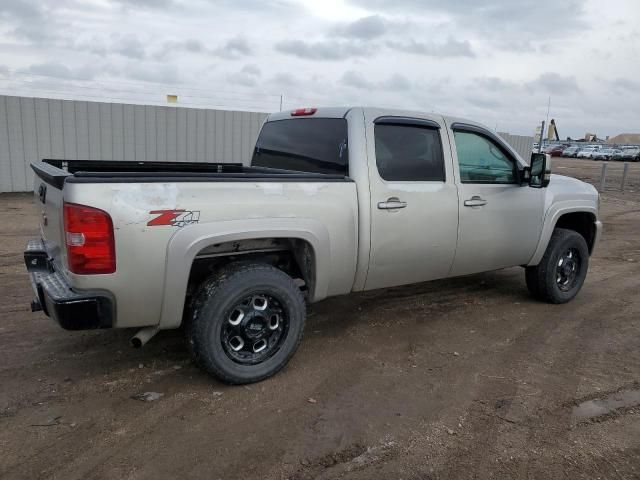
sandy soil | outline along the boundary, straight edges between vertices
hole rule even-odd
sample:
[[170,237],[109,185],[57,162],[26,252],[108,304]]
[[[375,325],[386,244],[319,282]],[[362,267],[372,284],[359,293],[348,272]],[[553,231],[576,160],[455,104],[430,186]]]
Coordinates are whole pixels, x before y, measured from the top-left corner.
[[[581,294],[570,305],[554,306],[537,302],[528,297],[521,268],[328,300],[312,308],[303,345],[289,365],[272,379],[247,387],[228,387],[202,373],[190,363],[180,332],[162,332],[140,351],[128,347],[128,331],[65,332],[42,314],[29,312],[31,292],[21,255],[25,242],[36,235],[37,218],[31,195],[0,194],[0,477],[77,479],[166,478],[364,479],[531,478],[611,479],[640,478],[640,407],[636,403],[640,386],[640,164],[632,165],[625,193],[615,190],[622,166],[611,163],[609,188],[602,196],[602,217],[606,228]],[[601,168],[598,162],[554,159],[554,170],[596,183]],[[617,396],[619,391],[628,392],[612,408],[586,418],[581,414]],[[161,392],[164,396],[155,402],[142,402],[131,397],[145,391]],[[582,401],[587,401],[580,416],[571,414]]]

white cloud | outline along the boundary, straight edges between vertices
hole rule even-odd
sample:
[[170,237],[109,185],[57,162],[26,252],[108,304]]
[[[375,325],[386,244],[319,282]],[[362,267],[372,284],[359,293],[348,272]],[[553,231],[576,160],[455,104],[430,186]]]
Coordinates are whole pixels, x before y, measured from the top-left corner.
[[246,38],[242,36],[236,36],[225,41],[223,45],[214,50],[214,53],[222,57],[230,59],[235,59],[244,56],[248,56],[252,54],[253,50]]
[[389,31],[390,22],[381,16],[379,15],[373,15],[364,17],[349,23],[338,25],[334,30],[335,33],[340,36],[363,39],[368,40],[382,36]]
[[605,9],[599,0],[499,0],[443,2],[439,0],[217,0],[106,0],[87,2],[72,0],[0,0],[0,89],[5,93],[30,93],[37,87],[50,96],[60,89],[97,100],[129,98],[143,102],[172,93],[197,105],[276,110],[283,93],[285,109],[297,105],[375,104],[430,111],[434,109],[476,119],[501,130],[530,134],[546,113],[547,100],[551,96],[551,113],[563,135],[580,136],[588,130],[603,136],[626,131],[640,131],[640,64],[640,28],[634,20],[640,16],[638,0],[610,0]]
[[469,41],[467,40],[459,41],[453,38],[449,38],[444,42],[440,43],[432,42],[419,42],[412,39],[403,42],[395,41],[390,41],[386,44],[392,49],[408,53],[442,58],[457,57],[474,57],[475,55]]
[[292,55],[300,58],[312,60],[342,60],[354,57],[362,57],[372,53],[372,46],[367,43],[345,41],[327,40],[310,42],[295,39],[297,40],[285,40],[280,42],[275,45],[276,50],[282,53]]

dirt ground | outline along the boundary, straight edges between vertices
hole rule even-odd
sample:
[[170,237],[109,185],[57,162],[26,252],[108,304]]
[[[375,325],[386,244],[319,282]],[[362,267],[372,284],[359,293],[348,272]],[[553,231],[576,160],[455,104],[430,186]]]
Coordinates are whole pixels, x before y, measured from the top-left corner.
[[[540,303],[528,297],[521,268],[332,299],[312,307],[302,347],[287,367],[272,379],[246,387],[229,387],[204,374],[190,363],[180,332],[162,332],[140,351],[128,347],[129,331],[65,332],[42,314],[28,311],[32,295],[21,256],[25,242],[36,235],[38,217],[29,194],[0,194],[0,478],[117,479],[207,478],[380,479],[516,478],[627,479],[640,477],[640,164],[632,165],[625,193],[616,190],[622,166],[611,163],[608,189],[602,196],[602,219],[606,227],[581,294],[570,304],[557,306]],[[600,162],[554,159],[554,171],[595,182],[600,174]],[[157,402],[142,402],[131,397],[147,390],[164,394]]]

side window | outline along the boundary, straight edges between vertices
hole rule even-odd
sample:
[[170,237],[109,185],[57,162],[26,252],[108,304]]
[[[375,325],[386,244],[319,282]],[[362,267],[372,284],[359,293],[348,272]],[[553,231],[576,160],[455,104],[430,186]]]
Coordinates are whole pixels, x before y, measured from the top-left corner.
[[461,181],[465,183],[489,183],[508,184],[516,182],[515,167],[513,162],[496,143],[486,137],[472,132],[454,131],[454,135],[458,159]]
[[386,181],[444,181],[445,177],[443,153],[439,129],[408,125],[375,124],[375,139],[376,163],[380,176]]

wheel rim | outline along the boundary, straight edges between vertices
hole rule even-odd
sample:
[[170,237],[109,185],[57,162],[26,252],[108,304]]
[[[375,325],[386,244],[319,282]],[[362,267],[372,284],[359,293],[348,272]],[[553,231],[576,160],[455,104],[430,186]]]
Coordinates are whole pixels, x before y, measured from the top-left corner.
[[235,362],[244,365],[254,365],[262,362],[273,356],[281,347],[288,333],[289,327],[289,322],[282,302],[274,296],[261,293],[254,293],[243,298],[226,312],[224,323],[221,329],[220,338],[224,350],[227,356]]
[[581,264],[581,259],[578,250],[574,248],[570,248],[565,251],[560,256],[557,263],[556,274],[556,282],[560,290],[564,292],[571,290],[576,284],[580,272]]

